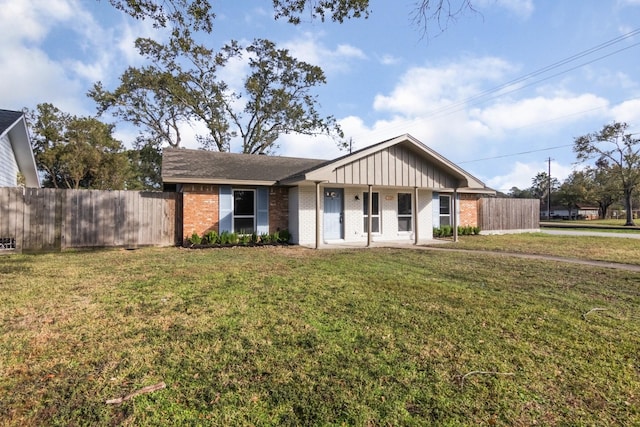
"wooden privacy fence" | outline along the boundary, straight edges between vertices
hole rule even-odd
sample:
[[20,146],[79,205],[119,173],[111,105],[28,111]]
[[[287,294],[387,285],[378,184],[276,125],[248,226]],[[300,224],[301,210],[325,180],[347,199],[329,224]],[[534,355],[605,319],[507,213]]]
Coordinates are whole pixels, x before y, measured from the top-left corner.
[[519,231],[539,230],[540,203],[539,199],[494,198],[480,198],[478,208],[478,225],[482,232]]
[[19,252],[35,252],[58,251],[71,248],[110,247],[170,246],[181,240],[181,227],[175,224],[181,222],[181,195],[177,193],[124,191],[0,188],[0,253],[7,250]]

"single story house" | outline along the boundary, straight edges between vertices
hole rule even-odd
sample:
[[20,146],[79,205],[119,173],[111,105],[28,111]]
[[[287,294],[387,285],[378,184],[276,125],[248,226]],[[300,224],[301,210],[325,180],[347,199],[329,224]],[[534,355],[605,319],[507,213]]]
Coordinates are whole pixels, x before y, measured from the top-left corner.
[[196,233],[201,236],[210,230],[243,233],[270,233],[285,229],[290,232],[293,243],[317,248],[326,244],[345,243],[370,244],[377,241],[402,241],[416,244],[433,239],[433,228],[448,225],[477,225],[477,206],[480,195],[494,195],[495,191],[487,187],[476,178],[411,136],[405,134],[331,160],[226,153],[174,148],[168,148],[163,151],[162,178],[165,190],[183,193],[183,235],[185,239]]
[[[552,207],[550,214],[552,219],[584,219],[588,220],[599,219],[599,207],[591,205],[583,204],[579,203],[570,209],[566,207]],[[547,212],[541,209],[541,215],[547,216]]]
[[23,112],[0,109],[0,187],[14,187],[18,186],[18,172],[23,176],[24,184],[28,187],[39,187],[40,183],[35,160],[32,149],[25,118]]

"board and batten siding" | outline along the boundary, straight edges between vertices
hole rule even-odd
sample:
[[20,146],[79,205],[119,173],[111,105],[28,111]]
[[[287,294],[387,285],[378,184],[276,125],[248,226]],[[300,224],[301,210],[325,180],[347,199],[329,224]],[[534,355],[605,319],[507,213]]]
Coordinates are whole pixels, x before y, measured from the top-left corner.
[[39,252],[58,251],[71,248],[108,247],[170,246],[181,240],[181,214],[181,195],[177,193],[121,191],[40,189],[16,187],[12,188],[0,188],[0,239],[5,242],[13,242],[13,250],[20,252]]
[[402,146],[392,146],[335,169],[331,184],[387,186],[396,187],[416,187],[437,189],[442,188],[456,188],[457,180],[434,165],[415,152]]

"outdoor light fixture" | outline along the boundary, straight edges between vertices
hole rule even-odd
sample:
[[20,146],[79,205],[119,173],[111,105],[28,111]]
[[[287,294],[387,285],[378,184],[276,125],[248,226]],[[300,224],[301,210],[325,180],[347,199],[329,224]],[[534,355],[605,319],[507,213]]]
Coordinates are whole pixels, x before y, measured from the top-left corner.
[[355,196],[355,200],[358,201],[360,200],[359,195],[356,194]]

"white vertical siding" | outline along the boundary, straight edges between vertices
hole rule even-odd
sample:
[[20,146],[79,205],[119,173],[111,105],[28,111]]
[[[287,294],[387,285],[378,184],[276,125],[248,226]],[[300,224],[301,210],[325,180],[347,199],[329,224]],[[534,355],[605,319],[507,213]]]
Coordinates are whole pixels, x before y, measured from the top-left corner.
[[0,187],[13,187],[17,186],[17,182],[18,166],[8,137],[6,135],[0,139]]

